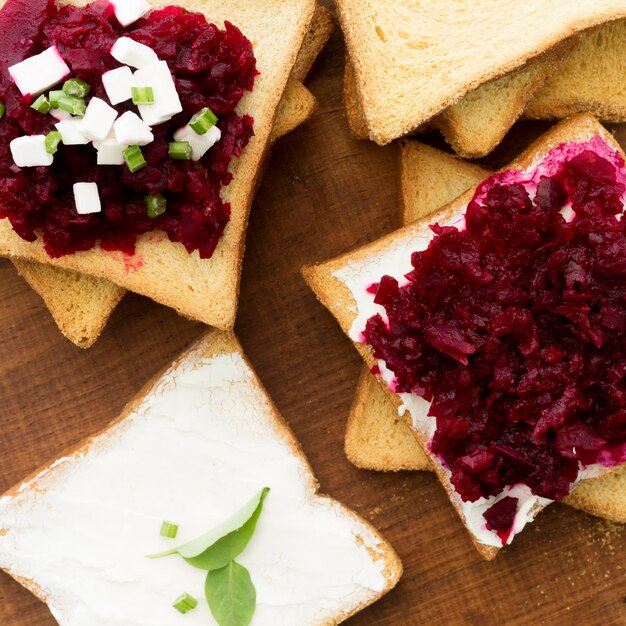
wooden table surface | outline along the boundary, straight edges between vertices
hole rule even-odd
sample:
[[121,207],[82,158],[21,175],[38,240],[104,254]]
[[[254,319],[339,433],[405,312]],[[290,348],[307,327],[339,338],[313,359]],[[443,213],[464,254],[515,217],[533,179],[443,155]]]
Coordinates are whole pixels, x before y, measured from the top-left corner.
[[[305,285],[298,271],[303,264],[319,261],[372,240],[397,227],[396,146],[381,147],[350,139],[341,100],[344,47],[339,32],[319,61],[309,85],[321,104],[313,120],[277,144],[254,205],[248,235],[237,334],[267,389],[300,440],[324,491],[343,501],[379,528],[399,553],[405,568],[404,577],[392,593],[348,622],[353,625],[545,625],[608,626],[626,624],[626,531],[621,527],[558,504],[549,508],[491,564],[482,561],[435,478],[425,473],[382,474],[358,470],[348,462],[342,449],[345,423],[362,362],[333,319]],[[143,384],[205,330],[203,326],[179,317],[172,311],[136,295],[126,296],[96,346],[86,352],[72,346],[59,333],[43,305],[7,261],[0,261],[0,492],[68,447],[107,424]],[[46,607],[5,575],[0,573],[0,625],[5,626],[54,626]],[[487,162],[501,165],[541,130],[541,124],[518,127]]]

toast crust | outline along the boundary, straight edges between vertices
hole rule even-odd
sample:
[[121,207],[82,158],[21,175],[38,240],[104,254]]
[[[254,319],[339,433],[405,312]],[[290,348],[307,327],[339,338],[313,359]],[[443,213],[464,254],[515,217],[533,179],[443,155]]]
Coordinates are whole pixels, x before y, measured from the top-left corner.
[[[19,239],[6,219],[0,222],[0,254],[36,261],[109,280],[126,289],[132,290],[173,308],[183,315],[223,329],[233,328],[236,311],[247,220],[261,164],[267,149],[277,110],[315,9],[315,0],[292,0],[289,4],[278,0],[267,0],[259,9],[246,0],[230,0],[226,3],[215,0],[193,0],[185,3],[185,9],[203,11],[209,21],[221,24],[226,20],[236,23],[253,42],[259,72],[254,90],[243,97],[238,109],[241,113],[251,113],[255,119],[255,134],[241,156],[232,163],[233,182],[222,190],[222,197],[233,206],[231,219],[212,259],[201,260],[197,252],[189,254],[181,244],[170,242],[164,234],[156,232],[146,234],[139,239],[135,256],[104,252],[97,248],[60,259],[51,259],[45,252],[40,240],[31,244]],[[152,4],[156,7],[172,4],[171,0],[155,0]],[[282,35],[279,39],[270,35],[278,29]],[[87,0],[75,0],[77,5],[88,4]]]
[[[350,611],[341,614],[331,621],[320,623],[320,626],[331,626],[339,623],[355,614],[393,589],[402,575],[403,571],[402,563],[392,547],[370,523],[360,517],[349,508],[330,497],[318,493],[319,486],[309,462],[295,436],[278,411],[257,375],[234,334],[229,331],[211,330],[191,345],[181,356],[154,376],[122,410],[119,416],[109,423],[105,428],[59,454],[57,458],[71,457],[78,458],[106,443],[106,437],[112,427],[122,423],[132,414],[157,387],[161,378],[182,363],[235,353],[240,355],[253,376],[253,383],[263,394],[271,410],[271,427],[277,437],[287,444],[294,457],[298,458],[304,467],[303,488],[309,500],[323,500],[339,507],[345,515],[359,523],[375,538],[376,549],[358,535],[355,540],[368,544],[368,550],[373,558],[383,558],[385,563],[384,575],[387,583],[384,591],[375,598],[360,604]],[[33,472],[19,484],[8,490],[2,497],[14,497],[19,493],[24,484],[28,483],[30,489],[37,489],[37,478],[44,472],[53,471],[54,460]],[[9,569],[10,575],[43,602],[48,600],[46,594],[34,581],[13,575]],[[0,529],[0,534],[4,534],[6,529]]]
[[[316,294],[318,298],[335,316],[344,332],[348,335],[356,314],[356,304],[347,286],[334,276],[335,272],[348,264],[369,259],[373,260],[382,252],[418,232],[430,223],[442,221],[455,214],[470,201],[476,191],[473,187],[454,201],[433,214],[419,219],[411,224],[375,242],[321,264],[304,267],[302,273],[306,281]],[[619,145],[611,135],[590,115],[580,115],[565,121],[553,128],[537,140],[521,155],[504,169],[518,168],[523,169],[530,167],[537,158],[559,144],[572,141],[584,141],[596,135],[600,135],[614,148],[624,155]],[[405,415],[405,422],[424,450],[449,497],[464,523],[458,496],[452,487],[442,467],[428,451],[428,440],[413,427],[410,416]],[[488,560],[494,559],[500,549],[478,543],[474,535],[470,533],[470,537],[481,555]],[[354,344],[370,369],[377,363],[369,347],[361,343]],[[383,380],[377,377],[397,411],[402,404],[400,398],[392,392]]]

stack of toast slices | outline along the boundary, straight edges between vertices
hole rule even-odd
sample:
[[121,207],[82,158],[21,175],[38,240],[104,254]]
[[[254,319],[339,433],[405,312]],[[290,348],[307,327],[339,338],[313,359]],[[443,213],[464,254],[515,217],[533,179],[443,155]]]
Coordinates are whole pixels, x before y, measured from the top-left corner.
[[[350,461],[359,468],[380,471],[433,471],[428,458],[386,394],[378,379],[364,366],[347,423],[345,442],[345,450]],[[403,225],[428,217],[489,176],[493,172],[416,141],[406,140],[399,145],[400,197],[400,218]],[[626,466],[607,476],[578,485],[563,502],[589,513],[612,521],[626,523]]]
[[[202,597],[206,572],[174,559],[150,560],[146,555],[173,547],[158,532],[162,519],[180,523],[179,545],[219,524],[261,488],[269,489],[256,530],[246,551],[238,559],[249,572],[256,590],[255,625],[320,626],[339,623],[392,590],[402,574],[402,564],[390,545],[365,521],[337,501],[318,494],[318,483],[296,439],[273,405],[232,333],[212,330],[145,387],[106,429],[72,448],[0,498],[0,566],[44,602],[62,626],[160,625],[165,624],[215,624],[205,602],[183,617],[170,606],[176,594],[184,590],[196,598]],[[239,624],[233,617],[227,624]]]
[[535,1],[511,8],[514,14],[501,15],[502,6],[492,2],[473,2],[472,8],[453,2],[425,3],[417,9],[405,0],[365,3],[360,0],[337,0],[337,6],[348,49],[344,85],[344,97],[349,124],[356,138],[369,138],[381,144],[411,133],[438,129],[457,154],[465,158],[478,158],[491,153],[518,118],[553,120],[588,111],[606,122],[626,122],[626,54],[622,45],[626,35],[625,4],[620,1],[589,2],[562,0],[548,3]]
[[48,257],[40,242],[31,244],[19,239],[6,219],[0,225],[0,254],[11,257],[18,271],[42,298],[62,333],[79,347],[88,348],[96,341],[127,289],[135,291],[174,308],[181,314],[223,329],[232,328],[235,317],[247,217],[267,149],[272,143],[304,123],[315,112],[316,100],[303,84],[335,28],[335,18],[329,11],[309,0],[267,2],[253,11],[245,0],[224,3],[209,1],[185,3],[186,8],[203,12],[209,20],[218,23],[228,20],[238,25],[253,42],[260,73],[253,91],[239,106],[255,118],[255,136],[241,158],[231,165],[235,180],[222,192],[232,206],[232,219],[214,256],[208,260],[201,260],[197,254],[188,254],[183,247],[153,233],[143,237],[133,258],[96,250],[55,260]]
[[[364,296],[369,285],[376,282],[402,259],[402,268],[410,257],[405,251],[432,239],[430,223],[449,224],[463,214],[478,185],[487,173],[476,166],[454,163],[456,179],[448,178],[449,166],[442,172],[439,158],[434,160],[431,152],[429,179],[431,185],[423,187],[405,185],[403,217],[408,226],[358,250],[321,264],[303,268],[304,277],[321,301],[336,318],[344,332],[353,339],[369,370],[381,365],[367,345],[356,340],[357,326],[367,318],[368,303],[374,295]],[[479,552],[485,559],[494,559],[502,545],[490,543],[481,532],[471,507],[466,507],[450,482],[450,474],[439,459],[429,451],[430,434],[428,423],[429,418],[410,414],[414,407],[427,413],[425,401],[414,394],[395,394],[384,379],[384,371],[375,375],[386,396],[402,419],[406,432],[410,432],[418,445],[406,450],[407,443],[402,444],[405,456],[401,462],[406,467],[407,457],[416,452],[422,468],[435,471]],[[569,119],[554,127],[532,145],[506,169],[524,170],[532,167],[559,145],[566,143],[583,144],[590,141],[598,141],[623,157],[623,152],[612,136],[591,116],[581,115]],[[569,503],[610,519],[624,519],[623,497],[624,473],[601,472],[602,478],[581,480],[577,489],[570,497]],[[369,412],[370,420],[365,437],[369,439],[372,431],[372,420],[376,422],[376,432],[383,430],[394,433],[386,443],[386,454],[378,469],[384,469],[396,462],[395,450],[399,449],[400,430],[389,423],[398,419],[390,413],[380,394],[374,394],[372,385],[366,398],[361,390],[352,415]],[[548,502],[538,498],[529,511],[527,521],[531,521]],[[433,213],[433,209],[469,185],[469,190],[453,201]],[[409,158],[423,162],[424,149],[417,155],[414,150]],[[349,445],[353,450],[361,444],[352,439]],[[434,180],[445,180],[440,187],[432,183],[434,173]],[[403,177],[410,176],[413,170],[403,171]],[[372,375],[367,373],[362,389]],[[350,438],[354,437],[355,429],[352,425]],[[373,402],[365,408],[362,401]],[[360,426],[364,426],[364,419],[358,418]]]

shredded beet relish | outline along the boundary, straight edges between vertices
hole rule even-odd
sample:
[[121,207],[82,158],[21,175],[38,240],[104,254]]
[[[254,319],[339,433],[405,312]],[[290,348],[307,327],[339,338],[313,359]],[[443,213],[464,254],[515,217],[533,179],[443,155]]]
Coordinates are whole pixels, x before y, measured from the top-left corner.
[[[432,225],[435,236],[427,250],[412,254],[413,271],[407,275],[408,283],[400,287],[394,277],[382,277],[374,300],[386,309],[389,325],[378,314],[368,320],[363,337],[395,375],[394,391],[412,392],[432,402],[429,415],[436,418],[436,430],[429,447],[451,472],[451,481],[464,502],[501,494],[507,485],[527,484],[535,495],[557,500],[566,496],[580,468],[597,462],[610,467],[623,461],[626,428],[626,220],[621,220],[623,186],[613,163],[586,148],[576,156],[568,158],[552,177],[540,176],[536,196],[532,201],[524,185],[493,177],[482,183],[466,211],[466,230]],[[517,498],[506,498],[486,511],[487,527],[506,537],[514,521]],[[570,201],[575,215],[568,223],[561,213]]]
[[[0,122],[0,217],[9,219],[15,231],[25,240],[34,241],[41,230],[46,251],[53,258],[93,248],[99,240],[103,249],[134,253],[137,236],[152,230],[165,231],[171,240],[182,243],[189,252],[197,250],[202,258],[211,257],[230,218],[230,205],[223,202],[219,192],[233,177],[227,170],[232,157],[239,157],[253,133],[253,118],[239,115],[234,110],[246,91],[252,90],[257,70],[252,45],[234,25],[226,23],[224,31],[206,21],[205,16],[173,6],[153,11],[126,29],[119,25],[108,2],[99,0],[81,9],[70,5],[58,9],[53,0],[9,0],[0,12],[0,83],[7,115]],[[126,35],[152,48],[170,67],[184,111],[168,122],[153,127],[154,142],[142,148],[148,166],[133,174],[124,166],[97,166],[94,146],[60,146],[52,167],[16,168],[8,145],[17,136],[49,133],[57,120],[30,108],[31,102],[23,97],[8,75],[8,67],[55,44],[75,76],[92,86],[91,94],[109,102],[102,84],[102,74],[121,65],[109,54],[114,41]],[[189,118],[207,105],[218,116],[222,139],[199,161],[178,161],[168,157],[168,146],[174,131],[188,123]],[[102,213],[82,215],[76,213],[72,185],[76,182],[97,182],[102,202]],[[156,218],[148,218],[144,196],[160,193],[167,198],[167,212]],[[136,109],[130,101],[116,106],[119,114]]]

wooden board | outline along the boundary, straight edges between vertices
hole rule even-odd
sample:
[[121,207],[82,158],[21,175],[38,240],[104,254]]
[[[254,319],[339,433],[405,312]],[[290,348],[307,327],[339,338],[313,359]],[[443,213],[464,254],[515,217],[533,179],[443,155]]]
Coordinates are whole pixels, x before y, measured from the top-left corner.
[[[324,259],[382,235],[396,226],[396,146],[380,147],[350,139],[341,103],[343,46],[339,33],[317,66],[310,87],[321,102],[316,118],[277,145],[255,204],[249,231],[237,332],[260,377],[304,447],[324,491],[340,499],[374,523],[394,545],[405,565],[405,575],[398,588],[377,604],[350,620],[350,625],[539,625],[616,626],[626,624],[625,529],[562,506],[553,505],[492,563],[482,562],[434,477],[418,473],[381,474],[356,470],[342,453],[345,422],[361,366],[360,358],[326,310],[318,304],[298,273],[301,265]],[[70,345],[58,332],[42,304],[6,261],[0,262],[0,491],[5,490],[38,466],[107,423],[154,373],[169,362],[203,331],[202,325],[179,318],[174,312],[134,295],[126,297],[96,346],[86,353]],[[7,576],[0,575],[0,625],[5,626],[55,626],[46,608]],[[501,165],[542,129],[541,125],[526,125],[512,134],[488,163]]]

